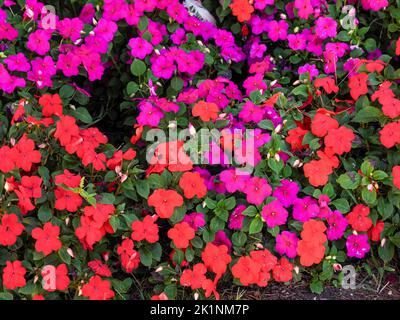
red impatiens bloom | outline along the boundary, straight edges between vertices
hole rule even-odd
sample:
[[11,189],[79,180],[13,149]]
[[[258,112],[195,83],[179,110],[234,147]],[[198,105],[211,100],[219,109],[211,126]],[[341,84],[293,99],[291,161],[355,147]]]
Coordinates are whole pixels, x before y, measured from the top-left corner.
[[54,205],[55,209],[60,210],[66,210],[70,212],[76,212],[81,205],[82,205],[82,201],[83,201],[80,195],[72,191],[66,190],[60,187],[57,187],[54,192],[56,200]]
[[37,301],[41,301],[45,300],[44,296],[43,295],[35,294],[32,298],[32,300]]
[[211,271],[217,274],[224,274],[226,270],[227,266],[231,261],[231,257],[228,253],[229,248],[225,245],[216,245],[210,242],[206,246],[201,256],[204,263],[207,268]]
[[203,282],[207,279],[205,275],[207,271],[206,267],[202,263],[198,263],[193,266],[193,270],[188,269],[184,270],[180,278],[180,284],[183,286],[191,287],[192,290],[198,289],[203,287],[202,286]]
[[289,130],[288,133],[288,137],[286,137],[286,141],[291,145],[291,149],[294,151],[305,149],[309,146],[307,145],[303,145],[302,143],[304,136],[310,131],[298,127],[297,128]]
[[96,153],[96,152],[92,150],[88,150],[84,155],[82,159],[82,163],[86,166],[87,166],[92,163],[93,168],[98,171],[102,171],[106,170],[106,168],[105,164],[107,159],[104,153]]
[[32,203],[30,197],[26,194],[24,190],[18,189],[20,190],[14,190],[19,200],[18,205],[18,206],[20,209],[22,214],[26,214],[26,213],[35,209],[35,207]]
[[303,230],[301,233],[301,238],[303,239],[298,242],[297,252],[300,257],[300,264],[303,266],[309,266],[320,263],[324,257],[325,249],[324,243],[328,240],[325,234],[326,228],[325,224],[322,221],[310,220],[303,224]]
[[371,227],[372,228],[368,231],[368,235],[371,240],[376,242],[381,240],[381,234],[384,229],[385,225],[383,221],[379,220],[376,223],[376,225]]
[[23,266],[21,262],[22,261],[16,261],[12,262],[8,261],[6,262],[6,266],[3,270],[3,285],[6,289],[10,290],[13,290],[20,287],[24,287],[26,284],[25,276],[26,272],[26,270]]
[[41,273],[43,280],[43,289],[49,292],[53,292],[56,290],[63,291],[67,290],[70,283],[70,280],[68,276],[68,269],[66,264],[60,264],[59,266],[55,267],[51,265],[47,265],[42,268]]
[[96,275],[107,277],[111,277],[112,275],[112,273],[108,266],[101,261],[97,259],[88,262],[88,266],[96,273]]
[[58,237],[60,232],[60,226],[53,226],[50,222],[46,222],[43,228],[36,228],[32,230],[32,238],[36,239],[35,248],[37,252],[42,252],[46,256],[53,252],[53,251],[57,251],[61,248],[62,244]]
[[341,155],[346,152],[350,151],[352,146],[352,142],[355,138],[353,131],[346,127],[342,126],[337,129],[330,129],[324,139],[326,147],[330,148],[335,154]]
[[353,76],[349,78],[349,85],[351,97],[355,100],[357,100],[360,96],[368,93],[368,89],[367,84],[368,76],[366,73],[362,73]]
[[195,232],[193,228],[186,222],[180,222],[182,223],[177,223],[174,227],[169,230],[167,234],[168,236],[173,242],[176,248],[180,249],[184,249],[188,247],[189,245],[189,241],[193,239],[195,236]]
[[1,147],[0,148],[0,160],[1,158],[0,165],[0,170],[4,173],[6,173],[14,169],[16,165],[15,162],[16,157],[15,153],[15,149],[11,149],[11,148],[7,146],[3,146]]
[[236,263],[232,268],[232,273],[234,277],[239,279],[241,283],[245,286],[247,286],[250,284],[254,284],[258,282],[260,269],[261,269],[260,265],[251,258],[251,257],[244,256],[239,258],[239,259]]
[[281,258],[278,264],[273,268],[272,272],[274,280],[278,282],[287,282],[291,280],[293,276],[292,272],[294,268],[292,264],[285,258]]
[[328,132],[328,130],[332,129],[336,129],[340,126],[337,120],[333,118],[326,114],[317,112],[311,124],[311,131],[315,136],[320,137],[324,137]]
[[357,204],[353,209],[346,217],[353,230],[360,232],[364,232],[368,231],[371,227],[372,226],[372,222],[371,218],[368,217],[370,212],[370,208],[362,204]]
[[96,275],[92,277],[91,277],[88,283],[82,286],[82,296],[87,297],[91,300],[107,300],[112,299],[115,295],[115,294],[111,289],[111,285],[110,281],[106,280],[102,280],[100,276]]
[[128,238],[123,240],[121,244],[117,248],[117,252],[120,257],[122,266],[125,271],[129,273],[131,272],[139,266],[140,262],[140,253],[135,250],[134,249],[134,243],[130,238],[129,240]]
[[323,87],[326,93],[330,94],[331,93],[338,93],[339,91],[339,87],[336,86],[335,81],[333,78],[327,77],[323,77],[325,78],[319,78],[314,81],[314,86],[317,88]]
[[149,242],[150,243],[154,243],[158,241],[159,239],[158,231],[159,231],[158,225],[155,223],[153,218],[149,215],[148,215],[142,220],[144,221],[134,221],[132,224],[132,231],[131,238],[136,241],[140,241],[145,240]]
[[31,170],[32,164],[41,162],[41,155],[39,151],[35,150],[35,146],[34,141],[30,139],[24,134],[19,141],[15,146],[15,163],[17,167],[22,169],[27,172]]
[[84,207],[84,214],[86,217],[90,217],[101,226],[102,225],[108,221],[111,215],[115,212],[115,208],[114,205],[110,204],[100,204],[96,204],[96,207],[90,206],[88,206]]
[[400,166],[394,166],[392,169],[393,183],[396,188],[400,189]]
[[151,298],[151,300],[157,301],[160,300],[169,300],[167,295],[163,292],[161,294],[157,295],[153,295]]
[[81,242],[83,246],[87,249],[92,250],[95,243],[99,242],[106,233],[103,227],[103,225],[96,221],[95,221],[90,217],[82,216],[80,220],[80,226],[75,230],[75,234]]
[[62,146],[66,146],[67,144],[71,143],[73,137],[75,136],[79,136],[79,128],[76,124],[76,121],[74,117],[68,116],[61,116],[59,121],[58,121],[56,126],[56,130],[53,137],[57,138]]
[[305,176],[309,179],[310,184],[315,187],[322,186],[326,184],[328,182],[329,176],[333,171],[332,168],[331,163],[323,160],[313,160],[308,163],[304,165],[304,172]]
[[170,218],[173,214],[175,208],[183,205],[183,197],[174,190],[158,189],[153,192],[148,199],[148,205],[155,207],[156,212],[160,218]]
[[400,121],[396,121],[398,122],[394,122],[386,124],[380,132],[380,140],[383,145],[387,148],[390,148],[400,143]]
[[400,116],[400,100],[395,98],[387,98],[382,101],[382,110],[384,114],[392,119],[396,118]]
[[27,177],[29,176],[23,176],[21,180],[20,190],[25,193],[28,197],[33,198],[40,198],[42,195],[41,188],[42,178],[35,176]]
[[199,199],[204,197],[207,193],[207,188],[204,182],[204,180],[200,175],[199,173],[187,172],[185,172],[180,179],[179,184],[179,185],[182,189],[184,192],[184,194],[187,199],[193,199],[196,195]]
[[75,188],[79,187],[82,177],[78,175],[76,175],[70,172],[69,170],[65,169],[63,174],[58,174],[60,175],[55,176],[55,184],[59,186],[65,185],[66,187]]
[[14,245],[17,240],[17,237],[22,233],[25,228],[24,228],[23,224],[19,223],[17,215],[13,214],[4,214],[1,219],[0,228],[0,244],[4,246],[9,246]]
[[303,229],[301,233],[301,236],[303,240],[311,241],[322,244],[326,242],[327,241],[327,237],[324,233],[327,229],[325,225],[322,221],[312,220],[308,220],[310,221],[306,221],[303,225]]
[[253,260],[254,261],[260,265],[262,271],[264,272],[268,272],[272,270],[277,263],[277,258],[267,249],[263,249],[265,250],[250,251],[250,256]]
[[193,107],[192,111],[192,115],[196,117],[200,117],[201,120],[205,122],[217,119],[218,115],[219,109],[218,105],[212,102],[198,101]]
[[62,106],[62,101],[59,95],[57,94],[52,95],[50,94],[45,94],[39,98],[39,103],[42,107],[43,106],[42,112],[43,116],[48,117],[52,115],[56,115],[58,116],[62,115],[63,111]]

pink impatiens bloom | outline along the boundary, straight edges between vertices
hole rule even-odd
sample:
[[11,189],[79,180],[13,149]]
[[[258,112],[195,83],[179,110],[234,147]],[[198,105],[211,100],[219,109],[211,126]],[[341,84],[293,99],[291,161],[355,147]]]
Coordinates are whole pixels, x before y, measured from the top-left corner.
[[79,57],[72,53],[69,53],[65,55],[64,54],[60,54],[57,63],[57,69],[62,70],[63,74],[67,77],[75,76],[79,74],[79,69],[80,61],[81,61]]
[[318,216],[320,208],[319,207],[317,201],[313,198],[309,196],[306,197],[302,199],[299,199],[295,200],[293,208],[293,218],[298,221],[305,222],[313,218]]
[[166,79],[170,79],[173,75],[173,74],[176,69],[176,67],[172,58],[167,57],[163,55],[160,55],[155,58],[152,62],[151,68],[153,73],[156,77]]
[[153,45],[146,40],[141,38],[133,38],[131,39],[130,39],[128,44],[131,49],[131,55],[136,58],[143,59],[149,54],[153,52]]
[[83,22],[78,18],[68,19],[70,18],[66,18],[58,22],[57,27],[58,30],[61,36],[66,39],[69,39],[74,42],[78,40],[81,36],[81,32],[83,28]]
[[95,11],[94,7],[92,3],[88,3],[86,4],[85,4],[79,16],[79,19],[86,24],[91,24],[93,19],[95,16]]
[[225,184],[226,189],[229,193],[233,193],[237,191],[241,191],[244,190],[247,180],[248,182],[249,176],[247,175],[241,175],[236,173],[238,172],[234,169],[228,169],[230,170],[225,170],[221,172],[219,176],[221,181]]
[[246,208],[246,206],[244,205],[238,205],[231,214],[229,218],[228,224],[228,228],[232,230],[241,230],[243,226],[243,222],[245,217],[242,213]]
[[299,17],[299,18],[304,19],[308,19],[308,18],[314,11],[313,7],[311,4],[311,0],[295,0],[294,5],[294,7],[298,10],[297,13]]
[[368,235],[364,234],[357,235],[351,234],[347,239],[346,244],[347,252],[347,256],[349,257],[353,257],[361,259],[370,251],[370,246],[368,242]]
[[206,223],[205,221],[204,214],[205,213],[197,212],[193,212],[193,213],[185,215],[183,221],[186,222],[196,231],[200,228],[204,227]]
[[18,30],[16,29],[10,24],[4,21],[0,21],[0,40],[7,40],[12,41],[18,37]]
[[255,0],[254,3],[254,8],[259,10],[263,10],[269,5],[274,5],[274,1],[276,0]]
[[268,228],[273,228],[276,226],[284,225],[286,223],[288,216],[288,212],[282,205],[279,201],[280,200],[273,200],[273,201],[263,207],[261,214],[262,218],[266,221]]
[[327,230],[327,238],[330,240],[336,240],[340,239],[343,235],[345,231],[348,224],[347,219],[338,211],[334,211],[328,216],[327,221],[329,225],[329,226]]
[[17,54],[8,56],[4,61],[7,65],[8,70],[11,71],[15,71],[26,72],[30,70],[30,64],[28,60],[24,54],[23,53],[19,53]]
[[327,17],[319,17],[316,22],[315,29],[315,33],[320,39],[335,38],[337,34],[337,23],[333,18]]
[[49,41],[51,37],[51,33],[45,30],[41,30],[39,29],[29,35],[27,44],[26,45],[28,49],[40,55],[45,55],[49,50],[50,52],[50,43]]
[[263,82],[263,75],[262,74],[258,74],[249,77],[244,81],[243,86],[246,90],[246,94],[249,95],[250,95],[251,92],[256,90],[260,90],[263,92],[267,89],[267,85]]
[[154,106],[149,102],[143,102],[139,104],[140,115],[137,117],[137,121],[139,125],[148,125],[154,127],[158,126],[158,125],[160,121],[164,116],[163,112],[158,108]]
[[263,120],[265,111],[260,107],[256,105],[252,102],[251,101],[247,101],[242,107],[242,109],[238,115],[240,119],[247,123],[252,121],[256,123],[261,122],[259,121]]
[[275,42],[279,40],[286,40],[287,38],[287,31],[289,27],[288,23],[284,20],[280,20],[279,22],[274,20],[273,20],[269,22],[268,29],[268,35],[271,40],[271,41]]
[[280,186],[276,187],[273,193],[273,197],[277,198],[284,207],[288,207],[292,205],[297,199],[297,195],[300,189],[298,184],[295,182],[290,181],[285,179],[283,179]]
[[272,189],[270,185],[268,183],[264,178],[256,177],[251,177],[246,183],[245,187],[243,191],[246,195],[247,196],[246,198],[249,203],[253,204],[258,205],[262,204],[265,199],[269,196],[271,195]]
[[297,248],[298,242],[299,240],[297,236],[294,232],[284,231],[283,230],[276,238],[276,242],[275,249],[279,254],[284,255],[284,254],[289,258],[295,258],[297,255]]

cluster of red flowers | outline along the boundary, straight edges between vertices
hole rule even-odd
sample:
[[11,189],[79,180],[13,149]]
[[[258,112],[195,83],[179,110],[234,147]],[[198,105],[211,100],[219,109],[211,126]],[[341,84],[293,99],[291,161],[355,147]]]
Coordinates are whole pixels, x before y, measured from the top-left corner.
[[88,206],[84,207],[83,211],[83,215],[80,219],[80,226],[76,229],[75,233],[78,238],[86,250],[87,249],[92,250],[95,243],[99,242],[106,233],[115,233],[109,222],[110,217],[115,211],[115,206],[108,204],[102,204],[98,203],[96,207],[92,206]]
[[174,190],[158,189],[153,192],[148,199],[148,205],[155,207],[156,214],[161,218],[169,219],[173,215],[175,208],[183,205],[183,199],[181,195]]
[[301,239],[298,243],[297,251],[300,258],[300,265],[309,267],[309,266],[320,263],[324,257],[325,249],[324,243],[328,240],[325,234],[326,228],[325,224],[321,221],[313,220],[309,220],[303,224],[303,229],[301,233]]
[[140,255],[138,251],[134,250],[134,242],[130,239],[124,239],[121,244],[117,247],[117,252],[120,257],[122,268],[128,273],[130,273],[139,266],[140,262]]

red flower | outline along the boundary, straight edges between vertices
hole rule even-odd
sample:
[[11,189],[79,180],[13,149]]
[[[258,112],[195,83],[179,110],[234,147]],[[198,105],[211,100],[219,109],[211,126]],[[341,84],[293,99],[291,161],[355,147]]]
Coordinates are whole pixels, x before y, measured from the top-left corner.
[[359,100],[358,99],[360,96],[368,93],[368,89],[367,84],[368,76],[366,73],[362,73],[356,75],[349,78],[349,83],[348,85],[350,89],[350,93],[351,97],[355,100]]
[[53,265],[48,265],[42,268],[41,274],[44,282],[43,285],[44,290],[49,291],[47,292],[52,292],[56,290],[63,291],[67,290],[70,283],[70,280],[68,276],[68,269],[66,264],[60,264],[56,269]]
[[309,179],[310,184],[316,187],[324,185],[328,182],[329,176],[332,172],[332,168],[331,163],[323,160],[313,160],[308,163],[304,165],[304,172],[305,176]]
[[168,236],[173,242],[176,248],[180,249],[184,249],[188,247],[189,245],[189,241],[193,239],[195,236],[195,232],[193,228],[186,222],[180,222],[182,223],[177,223],[174,227],[169,230],[167,234]]
[[329,77],[325,77],[323,78],[319,78],[314,81],[314,86],[317,88],[323,87],[323,88],[327,94],[333,93],[331,92],[338,93],[339,91],[339,87],[336,86],[335,81],[335,80]]
[[155,207],[156,212],[160,218],[170,218],[173,214],[175,208],[183,205],[183,197],[174,190],[158,189],[153,192],[153,193],[148,199],[148,205]]
[[159,232],[158,226],[150,215],[148,215],[142,220],[144,221],[134,221],[132,224],[132,231],[131,238],[136,241],[140,241],[145,240],[149,242],[150,243],[154,243],[158,241],[159,239],[158,230]]
[[272,270],[277,263],[277,258],[267,249],[263,250],[252,251],[251,250],[250,255],[253,260],[254,261],[260,265],[262,271],[264,272],[268,272]]
[[206,274],[207,270],[203,263],[198,263],[193,266],[193,270],[188,269],[184,270],[180,278],[180,284],[183,286],[190,286],[192,290],[202,288],[202,284],[206,279],[205,272]]
[[100,224],[89,217],[83,215],[80,220],[81,225],[74,231],[76,235],[81,242],[84,247],[91,250],[93,249],[93,245],[102,239],[105,234],[104,228],[102,228],[102,224]]
[[393,122],[385,125],[381,131],[380,132],[380,140],[383,145],[387,148],[391,148],[395,145],[400,143],[400,121],[396,121],[398,122]]
[[196,196],[200,199],[204,197],[207,193],[207,188],[204,182],[204,180],[200,175],[199,173],[185,172],[180,179],[179,184],[179,186],[183,189],[185,197],[188,199],[192,199]]
[[163,292],[161,294],[157,295],[153,295],[151,298],[151,300],[169,300],[167,295]]
[[39,151],[35,150],[35,146],[34,141],[28,138],[24,135],[15,146],[16,153],[15,156],[15,162],[17,167],[22,169],[27,172],[30,171],[33,163],[39,163],[41,160],[41,155]]
[[73,137],[75,136],[79,136],[80,130],[79,132],[79,128],[76,124],[76,121],[74,117],[68,116],[61,116],[59,121],[57,122],[56,129],[55,134],[54,132],[54,137],[57,138],[62,146],[66,146],[67,144],[71,143]]
[[338,168],[340,163],[338,158],[336,157],[334,151],[329,148],[325,148],[323,151],[318,149],[317,154],[321,161],[325,162],[328,165],[333,168]]
[[217,274],[224,274],[226,270],[227,266],[231,261],[231,257],[228,253],[228,247],[225,245],[216,245],[212,243],[207,243],[207,244],[201,256],[204,263],[207,268],[213,272]]
[[4,214],[2,218],[1,217],[0,232],[0,244],[4,246],[9,246],[14,245],[17,240],[17,237],[22,233],[25,228],[24,228],[23,224],[19,223],[17,215],[13,214]]
[[386,99],[393,99],[395,96],[393,92],[390,88],[392,84],[392,82],[388,81],[384,81],[381,85],[380,83],[378,90],[374,92],[374,93],[371,97],[372,101],[376,101],[377,100],[383,105]]
[[88,261],[88,265],[96,274],[97,275],[107,277],[111,277],[112,275],[112,273],[107,265],[101,262],[100,260],[96,259],[89,262]]
[[400,189],[400,166],[395,166],[392,168],[393,182],[394,186],[399,189]]
[[346,152],[350,151],[352,146],[352,142],[355,138],[353,131],[346,127],[342,126],[337,129],[330,129],[324,139],[326,147],[330,148],[335,154],[341,155]]
[[133,241],[127,238],[123,240],[121,244],[117,247],[117,251],[118,255],[120,255],[122,267],[124,268],[126,272],[130,273],[131,272],[139,266],[140,262],[140,253],[135,250],[134,249],[134,245]]
[[92,150],[88,150],[84,155],[82,161],[82,163],[86,166],[87,166],[92,163],[93,168],[98,171],[102,171],[106,170],[106,168],[105,164],[107,159],[104,153],[96,153],[96,152]]
[[74,192],[57,187],[54,192],[56,200],[54,205],[55,209],[60,210],[66,210],[70,212],[76,212],[81,205],[82,203],[82,199],[80,195]]
[[218,115],[219,109],[218,105],[212,102],[198,101],[193,107],[192,111],[192,115],[196,117],[199,116],[202,121],[206,122],[208,121],[217,119]]
[[19,199],[18,205],[20,209],[22,214],[26,214],[26,213],[35,209],[35,207],[32,203],[29,197],[25,192],[24,190],[15,190],[15,192]]
[[292,272],[294,268],[292,264],[285,258],[281,258],[278,264],[274,267],[272,272],[274,280],[278,282],[287,282],[291,280],[293,276]]
[[357,204],[353,209],[346,217],[353,230],[360,232],[365,232],[369,230],[372,225],[372,220],[368,217],[370,212],[370,208],[362,204]]
[[301,236],[303,240],[311,241],[317,243],[322,244],[326,242],[327,238],[325,234],[326,228],[325,224],[321,221],[313,220],[308,220],[310,221],[306,221],[303,225],[303,229],[301,233]]
[[208,298],[212,295],[210,294],[214,294],[214,295],[217,301],[218,300],[220,299],[220,296],[216,289],[218,280],[219,280],[219,276],[218,276],[212,281],[211,279],[207,279],[202,283],[202,287],[205,292],[205,297]]
[[91,277],[88,284],[83,285],[82,290],[82,296],[87,297],[91,300],[107,300],[112,298],[116,295],[115,294],[111,289],[111,283],[107,280],[102,280],[100,276],[94,275],[96,276]]
[[26,273],[26,269],[23,266],[21,262],[22,261],[16,261],[12,262],[8,261],[6,262],[6,266],[3,270],[3,285],[6,289],[11,290],[13,290],[20,287],[24,287],[26,285],[26,281],[24,277]]
[[241,283],[245,286],[247,286],[250,284],[254,284],[258,282],[260,269],[261,269],[260,265],[253,260],[252,258],[245,256],[241,257],[240,257],[236,264],[232,267],[232,273],[234,277],[239,279]]
[[111,215],[115,212],[115,208],[114,205],[108,204],[101,204],[99,203],[95,206],[97,207],[89,206],[84,207],[84,214],[86,217],[90,217],[92,219],[101,226],[108,221],[109,221],[110,215]]
[[377,221],[376,225],[371,227],[371,228],[368,232],[368,234],[369,238],[373,241],[380,241],[381,239],[381,234],[384,229],[384,222],[379,220],[380,221]]
[[286,137],[286,141],[291,145],[292,150],[295,150],[293,151],[304,149],[308,147],[308,145],[303,145],[302,142],[304,137],[309,131],[303,129],[299,127],[297,127],[297,128],[289,130],[288,133],[288,137]]
[[390,98],[383,99],[382,104],[382,110],[384,114],[392,119],[397,118],[399,115],[400,117],[400,100],[395,98],[390,97]]
[[313,120],[312,121],[311,127],[311,131],[315,136],[320,137],[324,137],[328,132],[328,130],[332,129],[336,129],[340,126],[336,119],[334,119],[327,115],[322,113],[317,112]]
[[297,251],[299,256],[300,256],[300,264],[303,266],[310,266],[314,264],[319,264],[322,260],[324,256],[325,251],[325,247],[319,243],[311,240],[310,241],[306,240],[300,240],[298,243]]
[[58,174],[60,175],[55,176],[55,184],[59,186],[65,185],[66,186],[71,188],[75,188],[79,187],[82,177],[78,175],[76,175],[70,172],[69,170],[65,169],[63,174]]
[[43,107],[42,112],[43,116],[48,117],[54,114],[58,116],[62,115],[63,111],[62,105],[62,101],[59,95],[57,94],[52,95],[50,94],[44,94],[39,100],[39,104]]
[[4,146],[0,147],[0,160],[1,158],[0,165],[0,170],[4,173],[6,173],[14,169],[16,165],[14,160],[18,157],[15,154],[15,150],[10,148],[7,146]]
[[21,183],[20,190],[25,193],[28,197],[33,198],[40,198],[42,195],[41,188],[42,178],[35,176],[27,177],[29,176],[23,176],[21,180]]
[[32,300],[38,301],[43,300],[44,300],[46,299],[42,296],[44,295],[35,294],[32,298]]
[[50,222],[46,222],[42,230],[41,228],[36,228],[32,230],[32,237],[37,240],[35,244],[35,248],[37,252],[42,252],[46,256],[53,252],[53,251],[57,251],[61,248],[62,244],[58,238],[60,231],[60,226],[53,226]]

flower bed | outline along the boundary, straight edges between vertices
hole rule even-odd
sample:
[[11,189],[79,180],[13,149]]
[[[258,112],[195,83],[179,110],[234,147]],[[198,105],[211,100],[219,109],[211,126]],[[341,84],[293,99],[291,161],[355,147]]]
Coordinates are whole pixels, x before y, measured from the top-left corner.
[[352,266],[370,271],[393,272],[400,244],[400,103],[399,96],[400,10],[398,1],[251,0],[191,1],[166,0],[42,2],[1,0],[0,15],[0,160],[0,269],[2,273],[0,299],[128,299],[139,296],[143,299],[220,298],[219,288],[233,285],[264,287],[270,282],[298,282],[304,274],[311,275],[311,292],[321,293],[326,282],[340,287],[344,274],[341,267]]

